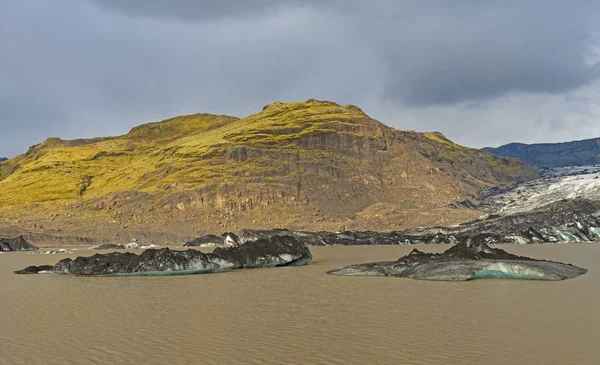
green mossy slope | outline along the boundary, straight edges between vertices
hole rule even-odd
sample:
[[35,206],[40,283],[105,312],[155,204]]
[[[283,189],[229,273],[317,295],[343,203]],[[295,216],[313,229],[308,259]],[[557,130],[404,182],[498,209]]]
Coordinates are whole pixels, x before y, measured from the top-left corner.
[[117,204],[115,194],[132,194],[128,201],[140,201],[132,209],[166,223],[185,217],[212,217],[214,213],[246,216],[258,224],[303,226],[314,221],[350,221],[370,206],[381,203],[390,204],[401,209],[436,209],[473,194],[485,187],[537,177],[536,170],[518,160],[495,157],[485,152],[456,145],[438,133],[421,133],[395,130],[371,118],[356,106],[342,106],[332,102],[310,100],[303,102],[279,102],[265,106],[261,112],[241,119],[222,115],[202,114],[187,115],[136,127],[124,136],[66,141],[54,137],[32,147],[24,154],[0,164],[0,210],[16,215],[39,203],[46,209],[68,207],[83,216],[104,217],[117,220],[122,216],[107,210]]

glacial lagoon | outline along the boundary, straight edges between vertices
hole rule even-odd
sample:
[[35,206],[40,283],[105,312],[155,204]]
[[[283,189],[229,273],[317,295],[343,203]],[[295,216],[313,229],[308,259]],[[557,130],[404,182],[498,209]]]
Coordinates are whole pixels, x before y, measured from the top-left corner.
[[493,279],[462,282],[439,282],[380,277],[340,277],[325,274],[328,269],[363,262],[390,260],[406,255],[414,248],[427,252],[442,252],[450,246],[443,245],[312,247],[313,261],[309,266],[243,270],[204,275],[136,277],[84,277],[69,275],[16,275],[12,272],[29,265],[53,264],[60,258],[94,254],[82,248],[67,255],[42,255],[17,252],[0,255],[0,364],[85,364],[96,363],[129,364],[199,363],[208,364],[470,364],[597,364],[600,357],[600,313],[597,305],[600,301],[600,269],[600,244],[531,245],[496,245],[514,254],[569,263],[590,269],[585,275],[566,281],[537,281]]

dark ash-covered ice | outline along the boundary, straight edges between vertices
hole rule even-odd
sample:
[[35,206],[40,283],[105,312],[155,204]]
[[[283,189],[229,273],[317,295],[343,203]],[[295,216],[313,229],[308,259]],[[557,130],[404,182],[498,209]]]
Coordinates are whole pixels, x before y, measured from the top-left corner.
[[502,250],[489,247],[481,237],[472,237],[452,247],[441,254],[425,253],[415,249],[409,254],[395,261],[388,261],[357,264],[330,270],[327,274],[345,276],[392,276],[428,280],[460,281],[489,278],[544,280],[561,280],[573,278],[586,273],[586,269],[568,264],[549,261],[545,261],[514,255]]
[[66,274],[87,275],[175,275],[214,272],[236,269],[307,265],[312,259],[312,254],[306,245],[292,237],[274,237],[270,239],[261,239],[235,247],[217,248],[211,253],[205,253],[192,249],[181,251],[175,251],[167,248],[157,249],[149,249],[138,255],[130,252],[116,252],[104,254],[97,254],[87,257],[78,257],[73,260],[69,258],[60,261],[52,267],[39,267],[31,266],[16,272],[18,274],[31,274],[43,271]]

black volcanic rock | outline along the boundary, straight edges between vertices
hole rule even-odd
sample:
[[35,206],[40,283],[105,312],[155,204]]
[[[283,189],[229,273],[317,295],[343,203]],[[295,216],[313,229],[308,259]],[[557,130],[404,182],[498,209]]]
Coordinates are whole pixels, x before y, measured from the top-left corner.
[[495,148],[484,148],[483,150],[499,157],[512,157],[520,159],[536,167],[580,166],[585,165],[591,165],[600,163],[600,138],[562,143],[528,144],[516,143],[512,143]]
[[425,253],[415,249],[407,255],[395,261],[376,262],[361,264],[357,264],[329,270],[327,274],[342,276],[393,276],[427,280],[461,281],[488,278],[547,280],[562,280],[576,277],[587,272],[587,269],[567,264],[549,261],[536,260],[511,254],[503,250],[491,248],[484,243],[485,237],[476,236],[468,238],[440,254]]
[[[218,248],[213,253],[207,254],[191,249],[184,251],[173,251],[167,248],[159,249],[149,249],[138,255],[129,252],[119,253],[98,254],[88,257],[78,257],[73,260],[69,258],[60,261],[49,270],[54,272],[81,275],[148,275],[169,274],[204,273],[236,269],[283,266],[297,266],[304,265],[312,260],[312,254],[303,242],[299,241],[292,237],[275,237],[270,240],[259,240],[255,242],[248,242],[240,246],[227,248]],[[14,273],[35,273],[42,270],[41,267],[29,267]]]
[[37,246],[30,242],[21,235],[11,238],[0,238],[0,251],[34,251],[39,249]]

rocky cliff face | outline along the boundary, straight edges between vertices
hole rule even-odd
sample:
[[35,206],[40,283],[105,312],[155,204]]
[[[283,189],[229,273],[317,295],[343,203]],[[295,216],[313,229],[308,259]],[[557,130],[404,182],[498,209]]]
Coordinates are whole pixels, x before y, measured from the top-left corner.
[[586,140],[561,143],[528,144],[514,143],[509,144],[496,148],[484,148],[484,150],[497,156],[518,158],[534,166],[539,167],[573,166],[592,165],[600,163],[600,139],[596,138]]
[[480,214],[468,209],[452,209],[447,206],[456,201],[475,196],[480,190],[510,182],[528,180],[538,176],[534,169],[516,159],[494,157],[488,153],[456,145],[438,133],[421,133],[395,130],[371,118],[356,106],[342,106],[335,103],[310,100],[305,102],[270,104],[258,113],[242,119],[206,114],[189,115],[137,127],[125,136],[68,141],[52,138],[32,147],[26,153],[0,165],[0,213],[9,219],[0,223],[0,231],[22,231],[24,226],[33,233],[66,235],[124,241],[134,238],[151,242],[180,240],[211,232],[247,227],[253,228],[288,227],[329,230],[374,228],[386,230],[428,224],[449,224],[472,219]]

